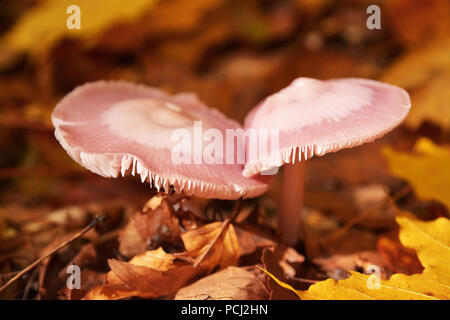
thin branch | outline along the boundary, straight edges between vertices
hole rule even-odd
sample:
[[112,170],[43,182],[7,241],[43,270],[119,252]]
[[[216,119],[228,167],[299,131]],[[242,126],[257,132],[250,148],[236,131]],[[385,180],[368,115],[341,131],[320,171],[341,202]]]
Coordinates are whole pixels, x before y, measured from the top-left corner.
[[408,194],[412,190],[410,186],[406,186],[400,190],[395,194],[391,198],[387,193],[387,200],[381,204],[375,206],[368,209],[364,211],[360,214],[349,220],[340,228],[333,233],[326,241],[333,241],[340,237],[348,230],[356,224],[361,221],[365,218],[374,213],[384,208],[388,205],[394,203]]
[[0,288],[0,293],[6,288],[18,279],[31,270],[40,263],[51,256],[55,253],[75,240],[79,238],[93,228],[99,223],[104,221],[105,216],[101,215],[97,215],[91,222],[91,223],[82,230],[73,236],[69,239],[60,244],[60,245],[44,256],[40,258],[18,273]]

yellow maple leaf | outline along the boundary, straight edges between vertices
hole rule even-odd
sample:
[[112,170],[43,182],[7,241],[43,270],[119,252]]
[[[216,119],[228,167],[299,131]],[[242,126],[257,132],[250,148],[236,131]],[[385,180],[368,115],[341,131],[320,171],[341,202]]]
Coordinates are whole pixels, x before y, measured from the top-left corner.
[[395,274],[388,280],[377,279],[375,275],[367,275],[352,271],[349,278],[337,281],[330,279],[316,283],[306,291],[296,290],[290,286],[276,279],[273,275],[269,274],[277,283],[286,288],[292,290],[303,300],[337,299],[350,300],[423,300],[450,299],[450,220],[442,217],[430,222],[423,222],[412,217],[407,213],[402,213],[396,219],[400,227],[400,241],[406,246],[415,249],[419,259],[424,267],[424,271],[420,274],[413,275]]
[[[131,1],[115,0],[47,0],[27,11],[10,31],[6,35],[4,40],[7,46],[16,50],[22,50],[34,52],[44,50],[49,47],[57,40],[65,35],[70,36],[86,37],[94,35],[108,26],[118,21],[130,20],[137,17],[158,0],[135,0]],[[70,14],[66,12],[67,8],[71,5],[76,5],[80,8],[81,16],[81,29],[68,29],[66,22]]]
[[449,168],[450,158],[450,149],[438,146],[428,139],[422,137],[416,144],[415,149],[418,154],[412,154],[394,151],[391,147],[387,147],[382,151],[387,160],[390,171],[395,175],[408,181],[413,187],[418,197],[424,200],[437,200],[450,208],[450,172]]
[[408,53],[402,57],[391,66],[387,70],[380,80],[405,88],[410,93],[413,107],[405,121],[407,125],[413,128],[419,127],[423,121],[427,120],[449,130],[450,126],[450,92],[448,89],[450,86],[450,41],[441,41]]

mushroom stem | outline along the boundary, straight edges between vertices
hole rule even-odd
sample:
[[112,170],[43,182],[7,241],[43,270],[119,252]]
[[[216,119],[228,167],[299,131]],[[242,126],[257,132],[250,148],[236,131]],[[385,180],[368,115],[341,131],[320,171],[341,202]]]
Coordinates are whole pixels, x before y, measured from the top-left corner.
[[301,222],[301,215],[303,203],[305,178],[306,160],[292,164],[286,164],[283,169],[283,177],[281,191],[280,207],[278,217],[278,232],[283,241],[284,241],[289,245],[295,245],[298,240],[298,234]]

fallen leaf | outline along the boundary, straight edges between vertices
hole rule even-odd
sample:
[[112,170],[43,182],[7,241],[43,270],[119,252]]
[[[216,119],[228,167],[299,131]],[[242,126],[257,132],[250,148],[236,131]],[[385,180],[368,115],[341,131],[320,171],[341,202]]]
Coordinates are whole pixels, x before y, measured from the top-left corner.
[[77,288],[69,289],[66,285],[57,293],[64,297],[68,300],[81,300],[85,296],[87,292],[93,288],[102,284],[104,278],[104,274],[99,272],[94,271],[89,269],[83,268],[81,271],[81,277],[80,281],[81,287],[80,289],[75,289]]
[[84,298],[88,300],[95,299],[109,300],[114,299],[123,299],[133,297],[149,298],[166,297],[172,296],[177,290],[191,281],[217,268],[225,268],[231,265],[236,265],[239,257],[239,244],[233,226],[230,224],[197,268],[185,261],[192,261],[201,255],[222,228],[222,222],[216,222],[182,233],[182,237],[186,251],[182,254],[175,255],[167,253],[161,247],[155,250],[146,251],[135,256],[128,263],[112,259],[108,261],[111,271],[107,273],[104,284],[96,287],[89,291]]
[[201,279],[190,285],[179,290],[175,296],[175,300],[264,300],[268,298],[268,294],[267,289],[264,284],[262,275],[258,269],[251,271],[241,268],[231,266],[227,268]]
[[276,245],[276,242],[269,237],[270,236],[265,236],[261,234],[244,229],[240,227],[235,228],[238,239],[240,251],[240,255],[242,256],[246,255],[251,254],[257,250],[257,249],[274,246]]
[[[218,266],[220,269],[237,264],[240,255],[239,252],[239,243],[233,225],[230,224],[206,256],[200,265],[211,271]],[[222,229],[222,222],[215,222],[203,226],[199,228],[187,231],[181,235],[185,247],[189,255],[194,259],[201,255],[203,252]]]
[[449,168],[450,158],[450,149],[438,146],[430,140],[422,137],[415,145],[415,150],[418,154],[412,154],[394,151],[391,147],[387,147],[382,151],[388,162],[390,170],[394,175],[408,181],[414,189],[418,197],[426,201],[435,200],[440,202],[450,208],[450,172]]
[[[277,285],[277,279],[281,279],[285,282],[289,281],[282,268],[279,263],[280,252],[282,252],[282,250],[274,248],[266,248],[263,252],[262,259],[261,259],[264,267],[269,273],[274,275],[272,278],[268,277],[267,282],[267,286],[269,289],[270,295],[269,300],[296,300],[296,295],[292,291],[288,290],[284,287]],[[274,252],[277,250],[277,253]]]
[[129,223],[119,234],[119,252],[126,257],[130,257],[147,250],[152,250],[161,246],[166,249],[171,249],[175,248],[182,249],[183,245],[181,241],[180,233],[179,220],[173,209],[172,205],[165,199],[159,199],[156,195],[147,203],[142,212],[135,213],[130,219]]
[[408,213],[401,213],[395,218],[400,227],[399,237],[403,245],[415,249],[419,259],[424,268],[423,273],[413,275],[395,274],[388,280],[378,280],[376,275],[365,275],[353,271],[348,279],[337,281],[330,279],[316,283],[306,291],[296,290],[288,284],[276,278],[276,276],[269,273],[270,277],[281,286],[294,292],[302,299],[306,300],[329,299],[342,299],[351,300],[355,299],[410,300],[427,300],[450,299],[450,239],[449,235],[450,225],[450,220],[442,217],[432,221],[426,222],[415,219]]
[[113,259],[107,260],[111,270],[106,276],[104,283],[100,286],[95,287],[83,297],[87,300],[108,300],[123,299],[132,297],[151,298],[165,297],[174,295],[178,289],[205,273],[205,268],[197,267],[180,262],[175,262],[176,257],[165,252],[161,247],[156,250],[148,251],[136,256],[128,262],[123,262]]
[[423,267],[417,257],[416,253],[413,249],[407,248],[402,245],[399,240],[385,235],[383,235],[378,239],[377,246],[378,250],[382,255],[387,263],[390,267],[395,273],[411,274],[420,273],[423,271]]

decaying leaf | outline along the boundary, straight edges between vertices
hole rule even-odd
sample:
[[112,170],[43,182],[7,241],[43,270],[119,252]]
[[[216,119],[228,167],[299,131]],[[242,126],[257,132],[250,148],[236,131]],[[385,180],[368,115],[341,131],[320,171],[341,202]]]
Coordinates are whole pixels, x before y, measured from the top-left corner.
[[94,288],[86,294],[85,299],[122,299],[131,297],[152,298],[172,296],[177,290],[200,276],[208,273],[216,268],[225,268],[231,265],[236,265],[239,257],[239,244],[232,224],[227,228],[202,261],[197,268],[187,261],[192,262],[206,250],[214,238],[221,231],[222,223],[216,222],[182,233],[182,237],[186,251],[182,254],[168,254],[161,247],[155,250],[146,251],[135,256],[128,263],[112,259],[108,261],[111,270],[107,275],[103,285]]
[[277,279],[283,279],[285,282],[289,281],[280,263],[280,258],[282,258],[284,250],[280,247],[276,247],[274,248],[268,248],[264,249],[262,257],[262,262],[265,269],[269,272],[274,275],[273,279],[269,278],[267,280],[267,286],[269,289],[270,295],[269,300],[292,300],[296,298],[295,294],[289,290],[284,287],[277,285]]
[[[120,232],[119,237],[119,251],[126,257],[130,257],[147,250],[151,250],[160,246],[174,248],[183,248],[180,235],[181,231],[179,225],[179,220],[172,207],[166,199],[161,198],[159,203],[150,207],[151,203],[146,206],[142,212],[138,212],[133,215],[125,229]],[[158,199],[156,196],[149,200]]]
[[131,297],[154,298],[173,295],[178,289],[197,277],[205,273],[205,269],[201,267],[196,268],[190,265],[180,262],[175,262],[176,257],[170,254],[165,253],[161,247],[157,249],[145,252],[135,257],[128,262],[122,262],[111,258],[108,262],[111,270],[106,276],[105,281],[102,286],[97,286],[87,293],[84,299],[93,300],[101,300],[122,299]]
[[417,142],[415,149],[418,154],[410,154],[402,152],[397,152],[389,147],[384,148],[384,154],[388,161],[390,170],[393,174],[408,181],[412,186],[419,197],[424,200],[435,200],[440,202],[450,208],[450,172],[449,168],[450,158],[450,149],[442,147],[435,144],[430,140],[423,138]]
[[[210,270],[212,270],[217,267],[222,268],[232,265],[236,265],[239,258],[239,244],[233,225],[230,224],[226,230],[221,236],[200,265]],[[215,223],[208,224],[196,229],[190,230],[181,235],[186,249],[190,256],[194,258],[199,257],[221,230],[222,222],[213,222]]]
[[183,288],[178,291],[175,297],[176,300],[262,300],[268,298],[268,293],[260,273],[258,269],[251,271],[241,268],[231,266],[225,269],[199,280],[191,285]]
[[337,281],[330,279],[316,283],[306,291],[296,290],[288,284],[277,279],[274,275],[270,275],[278,284],[297,293],[300,298],[305,300],[328,299],[356,299],[423,300],[450,299],[450,239],[449,235],[450,225],[450,220],[442,217],[430,222],[423,222],[412,217],[407,213],[402,213],[395,219],[400,227],[400,240],[404,245],[415,249],[419,259],[425,269],[422,273],[413,275],[395,274],[388,280],[381,280],[374,274],[369,276],[353,271],[348,279]]
[[411,274],[420,273],[423,271],[423,267],[417,257],[416,253],[413,249],[407,248],[402,245],[398,239],[394,239],[386,235],[382,235],[378,240],[377,244],[377,248],[390,268],[396,273]]

